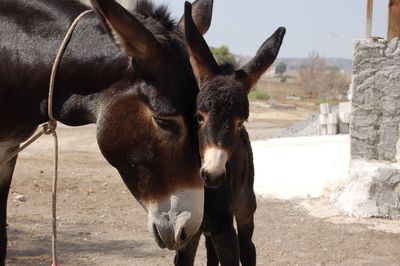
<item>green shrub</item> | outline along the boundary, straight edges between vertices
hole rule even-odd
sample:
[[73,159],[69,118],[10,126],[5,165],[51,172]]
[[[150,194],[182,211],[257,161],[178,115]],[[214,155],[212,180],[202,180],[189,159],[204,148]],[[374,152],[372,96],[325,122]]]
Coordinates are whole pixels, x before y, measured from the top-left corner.
[[333,106],[336,105],[338,105],[339,101],[340,100],[334,99],[316,99],[315,101],[315,105],[318,106],[321,104],[326,103],[328,103]]
[[219,65],[221,64],[228,63],[234,65],[236,65],[237,62],[235,56],[229,51],[229,47],[225,45],[220,46],[222,47],[215,48],[211,48],[211,51],[214,56],[214,57]]
[[252,92],[251,90],[248,96],[249,100],[266,100],[270,99],[270,95],[268,93],[260,91],[254,90]]

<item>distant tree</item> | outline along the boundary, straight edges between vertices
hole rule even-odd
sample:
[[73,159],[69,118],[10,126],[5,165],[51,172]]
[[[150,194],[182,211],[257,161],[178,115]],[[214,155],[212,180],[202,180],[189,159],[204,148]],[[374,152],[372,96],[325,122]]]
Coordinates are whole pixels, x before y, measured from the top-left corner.
[[306,94],[310,98],[332,97],[336,97],[345,94],[348,88],[350,81],[349,77],[338,68],[336,67],[329,67],[324,59],[320,57],[319,53],[315,51],[310,53],[306,63],[301,67],[299,74],[299,83]]
[[231,64],[236,65],[237,62],[235,56],[229,51],[229,47],[225,45],[220,46],[222,47],[216,48],[211,48],[211,50],[218,64],[230,63]]
[[329,67],[327,72],[326,75],[326,92],[329,94],[324,96],[335,96],[346,95],[348,91],[350,82],[350,76],[344,73],[343,72],[342,70],[337,67]]
[[280,75],[281,76],[287,71],[287,67],[285,63],[281,62],[279,62],[276,67],[275,69],[275,73]]
[[321,58],[317,51],[312,51],[309,55],[307,61],[301,68],[299,74],[299,82],[305,92],[309,98],[315,98],[319,97],[324,89],[324,77],[327,66],[325,60]]

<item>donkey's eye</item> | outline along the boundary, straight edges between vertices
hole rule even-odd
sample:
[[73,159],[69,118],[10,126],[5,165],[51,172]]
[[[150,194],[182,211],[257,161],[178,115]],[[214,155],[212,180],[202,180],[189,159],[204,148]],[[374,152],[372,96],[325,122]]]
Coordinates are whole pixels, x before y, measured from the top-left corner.
[[237,124],[238,129],[239,128],[242,128],[244,121],[239,121]]
[[204,119],[203,115],[199,114],[196,115],[196,116],[198,124],[201,125],[204,123]]
[[175,124],[173,120],[165,119],[154,117],[154,120],[159,127],[165,130],[171,131],[175,128]]

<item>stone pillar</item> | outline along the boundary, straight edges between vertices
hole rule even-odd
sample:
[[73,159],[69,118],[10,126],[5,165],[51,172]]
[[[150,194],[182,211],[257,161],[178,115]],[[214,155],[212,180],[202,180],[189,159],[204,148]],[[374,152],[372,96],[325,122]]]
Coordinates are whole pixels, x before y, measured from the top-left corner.
[[[400,162],[400,136],[399,139],[397,143],[397,153],[396,158],[397,162]],[[399,127],[399,132],[400,130],[400,125]]]
[[389,43],[384,40],[359,40],[355,42],[353,56],[352,95],[352,109],[350,125],[351,147],[351,159],[349,177],[346,183],[335,193],[331,199],[337,207],[345,212],[358,217],[400,217],[400,101],[400,48],[399,39],[395,38]]

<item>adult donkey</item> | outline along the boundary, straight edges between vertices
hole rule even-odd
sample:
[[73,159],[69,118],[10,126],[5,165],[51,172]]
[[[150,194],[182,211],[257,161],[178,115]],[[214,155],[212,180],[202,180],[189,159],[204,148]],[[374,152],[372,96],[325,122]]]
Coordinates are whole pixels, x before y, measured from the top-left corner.
[[[150,2],[139,0],[131,14],[113,0],[91,0],[95,11],[84,15],[77,24],[60,63],[56,78],[53,102],[53,112],[56,119],[67,125],[75,126],[97,123],[97,140],[101,151],[110,164],[117,169],[130,191],[148,212],[148,227],[161,248],[178,249],[184,246],[198,230],[203,216],[204,190],[199,174],[200,165],[197,144],[197,125],[193,115],[198,88],[184,44],[182,29],[185,21],[176,23],[171,20],[165,7],[156,7]],[[0,8],[0,158],[4,157],[17,149],[21,143],[31,136],[40,124],[49,120],[47,113],[49,76],[58,48],[72,21],[88,7],[76,1],[30,0],[1,0]],[[6,254],[6,216],[7,200],[16,158],[0,166],[0,265],[4,265]],[[197,0],[194,4],[194,17],[202,32],[206,32],[210,24],[213,0]]]
[[[243,123],[249,117],[249,104],[247,95],[260,77],[275,60],[280,49],[286,29],[281,26],[269,39],[264,42],[254,58],[241,68],[236,70],[234,65],[226,64],[219,66],[216,62],[207,44],[197,28],[192,18],[191,3],[185,2],[185,34],[195,72],[200,82],[200,91],[197,97],[197,114],[199,125],[199,137],[200,153],[203,163],[201,170],[201,176],[206,184],[204,217],[201,229],[206,238],[207,258],[207,266],[216,265],[220,262],[222,266],[239,265],[239,258],[242,265],[256,266],[256,250],[252,240],[254,225],[254,213],[256,209],[256,200],[253,188],[254,178],[253,156],[249,137]],[[185,249],[176,252],[175,263],[179,265],[192,265],[199,240],[198,234]],[[234,227],[234,216],[237,224],[238,237]]]

